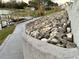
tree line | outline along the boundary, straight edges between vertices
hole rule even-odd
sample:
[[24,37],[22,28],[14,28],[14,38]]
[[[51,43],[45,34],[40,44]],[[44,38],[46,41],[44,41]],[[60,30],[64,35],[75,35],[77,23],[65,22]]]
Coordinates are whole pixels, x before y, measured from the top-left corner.
[[29,5],[30,7],[34,7],[36,11],[37,9],[37,12],[36,12],[38,16],[42,16],[46,13],[43,11],[47,10],[51,10],[51,7],[56,6],[58,6],[58,4],[53,2],[50,0],[31,0],[33,1],[29,1]]
[[0,8],[13,8],[18,9],[22,9],[28,6],[28,4],[24,2],[18,2],[18,3],[15,1],[11,2],[4,3],[0,2]]
[[58,4],[53,2],[50,0],[33,0],[28,2],[30,3],[28,4],[26,3],[22,1],[23,2],[18,2],[18,3],[15,1],[4,3],[0,2],[0,8],[11,8],[20,9],[24,9],[26,7],[35,7],[33,8],[38,9],[41,5],[46,6],[52,6],[57,5],[58,7]]
[[37,9],[39,9],[40,6],[42,6],[46,7],[47,5],[47,7],[52,6],[58,6],[58,4],[53,2],[50,0],[31,0],[33,1],[29,1],[29,6],[34,7]]

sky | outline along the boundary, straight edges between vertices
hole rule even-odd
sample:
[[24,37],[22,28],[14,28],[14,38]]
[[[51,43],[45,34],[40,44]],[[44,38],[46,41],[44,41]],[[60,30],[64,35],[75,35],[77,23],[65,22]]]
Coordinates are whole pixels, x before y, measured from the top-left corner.
[[[56,2],[58,2],[56,3],[62,4],[71,0],[51,0]],[[23,0],[24,2],[28,3],[29,0]],[[10,1],[8,0],[4,0],[4,2]],[[17,1],[21,1],[22,0],[17,0]]]
[[[9,0],[2,0],[5,2],[11,1]],[[22,0],[27,3],[29,0]],[[21,0],[16,0],[19,1],[23,1]]]
[[51,0],[60,4],[63,4],[70,1],[71,0]]

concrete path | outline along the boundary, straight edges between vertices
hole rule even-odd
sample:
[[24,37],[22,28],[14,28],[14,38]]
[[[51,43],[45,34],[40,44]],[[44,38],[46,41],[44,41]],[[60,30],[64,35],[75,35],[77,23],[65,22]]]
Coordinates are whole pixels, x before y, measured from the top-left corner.
[[30,22],[40,18],[40,17],[36,18],[33,18],[32,20],[21,23],[17,25],[13,33],[8,36],[4,42],[0,47],[0,59],[24,59],[23,50],[23,33],[25,33],[25,25]]
[[23,44],[22,40],[23,40],[22,34],[25,28],[25,26],[24,26],[26,23],[27,22],[19,24],[16,26],[15,32],[14,30],[13,34],[9,35],[2,45],[0,47],[0,59],[24,59],[23,55],[23,51],[22,48],[23,50],[22,42]]

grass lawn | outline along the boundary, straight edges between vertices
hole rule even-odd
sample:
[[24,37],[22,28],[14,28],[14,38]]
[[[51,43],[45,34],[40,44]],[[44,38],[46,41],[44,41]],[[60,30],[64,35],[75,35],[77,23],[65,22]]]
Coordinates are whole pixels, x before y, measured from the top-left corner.
[[15,25],[11,25],[10,27],[3,28],[3,30],[0,30],[0,45],[1,45],[7,36],[12,33],[15,28]]
[[[11,11],[15,11],[11,14],[14,16],[20,17],[27,16],[39,16],[37,14],[39,13],[37,12],[38,10],[33,11],[29,8],[25,8],[27,9],[15,9]],[[47,10],[43,10],[44,12],[44,16],[47,15],[52,14],[50,13],[58,12],[62,10],[61,7],[57,6],[55,6],[51,7],[51,10],[45,11]]]
[[53,13],[62,11],[64,9],[61,9],[61,8],[57,6],[53,6],[52,8],[51,6],[51,10],[45,11],[45,15],[48,15]]

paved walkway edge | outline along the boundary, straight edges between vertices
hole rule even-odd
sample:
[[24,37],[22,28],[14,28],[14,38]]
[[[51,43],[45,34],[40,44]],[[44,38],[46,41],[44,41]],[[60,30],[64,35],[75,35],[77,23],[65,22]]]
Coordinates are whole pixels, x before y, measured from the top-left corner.
[[11,35],[10,33],[1,45],[0,48],[0,53],[2,51],[10,37],[11,37]]

